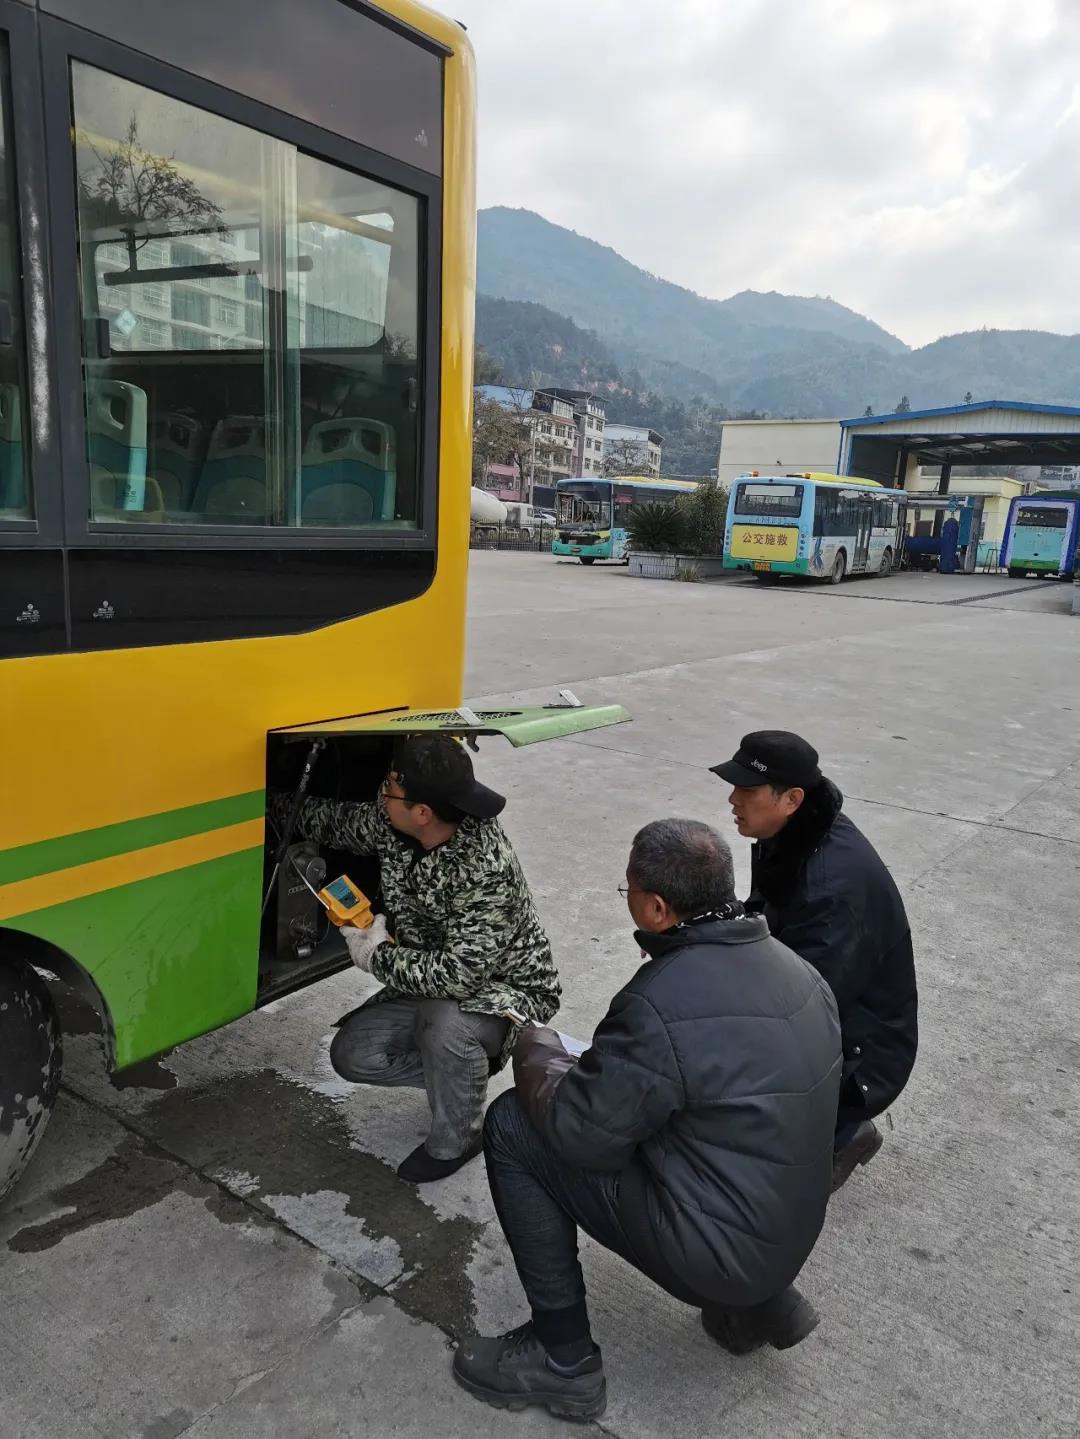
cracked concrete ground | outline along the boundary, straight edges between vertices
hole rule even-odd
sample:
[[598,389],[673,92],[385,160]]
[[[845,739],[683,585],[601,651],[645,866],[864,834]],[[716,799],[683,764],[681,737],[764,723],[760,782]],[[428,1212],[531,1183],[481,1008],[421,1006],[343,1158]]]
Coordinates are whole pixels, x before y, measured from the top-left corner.
[[[598,1431],[618,1436],[1074,1436],[1080,1431],[1078,1278],[1080,933],[1080,622],[1069,615],[1069,587],[980,577],[900,576],[830,589],[631,581],[623,569],[559,564],[547,556],[483,554],[473,558],[469,696],[550,700],[554,686],[628,705],[634,724],[520,752],[483,745],[482,774],[509,795],[507,818],[556,946],[567,995],[559,1027],[587,1035],[636,959],[618,893],[629,837],[643,821],[675,811],[726,822],[723,789],[706,771],[750,727],[793,726],[809,736],[903,887],[915,931],[922,997],[920,1061],[910,1087],[887,1118],[883,1152],[838,1195],[803,1281],[824,1322],[800,1349],[734,1360],[713,1348],[689,1312],[592,1245],[584,1252],[595,1331],[604,1348],[611,1400]],[[73,1011],[62,1098],[39,1154],[0,1222],[0,1435],[5,1439],[143,1439],[555,1433],[548,1416],[497,1414],[457,1390],[447,1375],[452,1336],[518,1323],[522,1304],[478,1165],[419,1193],[398,1184],[392,1167],[424,1134],[422,1094],[353,1090],[328,1069],[324,1037],[370,982],[348,974],[311,988],[110,1085],[93,1025]],[[731,830],[743,883],[748,851]]]

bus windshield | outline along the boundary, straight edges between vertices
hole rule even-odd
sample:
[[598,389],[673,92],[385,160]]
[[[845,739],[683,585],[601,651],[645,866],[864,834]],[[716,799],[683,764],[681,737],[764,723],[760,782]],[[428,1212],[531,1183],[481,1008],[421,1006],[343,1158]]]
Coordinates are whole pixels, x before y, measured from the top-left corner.
[[803,499],[803,488],[802,484],[750,483],[745,482],[738,485],[735,510],[738,515],[769,516],[797,518],[801,515]]
[[604,528],[611,527],[611,486],[588,482],[559,485],[557,517],[559,523],[565,525],[592,525]]
[[1017,526],[1065,529],[1068,523],[1068,511],[1064,508],[1055,508],[1031,506],[1026,506],[1019,509],[1016,520]]

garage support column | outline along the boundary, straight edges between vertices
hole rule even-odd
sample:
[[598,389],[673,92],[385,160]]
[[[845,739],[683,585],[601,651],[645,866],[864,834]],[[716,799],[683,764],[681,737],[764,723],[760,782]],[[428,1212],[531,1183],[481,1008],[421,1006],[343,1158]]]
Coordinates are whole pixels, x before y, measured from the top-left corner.
[[[937,490],[938,495],[948,495],[950,488],[951,472],[952,466],[950,461],[942,464]],[[936,537],[940,536],[946,515],[945,510],[939,510],[934,513],[933,534]]]

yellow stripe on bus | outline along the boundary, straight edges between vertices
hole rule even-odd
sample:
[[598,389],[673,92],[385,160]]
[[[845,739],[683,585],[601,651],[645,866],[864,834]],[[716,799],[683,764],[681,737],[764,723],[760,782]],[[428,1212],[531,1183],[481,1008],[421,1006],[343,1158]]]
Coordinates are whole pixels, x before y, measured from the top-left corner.
[[262,819],[253,819],[199,834],[0,886],[0,920],[9,919],[204,862],[220,858],[263,845],[264,823]]

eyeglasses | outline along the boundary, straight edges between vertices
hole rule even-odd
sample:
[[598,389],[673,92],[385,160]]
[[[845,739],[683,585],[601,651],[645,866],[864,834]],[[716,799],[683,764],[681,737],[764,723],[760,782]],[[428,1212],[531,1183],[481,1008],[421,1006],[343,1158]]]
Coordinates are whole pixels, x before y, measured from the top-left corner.
[[637,887],[630,885],[617,886],[617,891],[624,899],[628,898],[631,893],[638,893],[642,892]]
[[390,801],[395,800],[406,804],[410,803],[407,795],[403,794],[392,793],[388,789],[388,785],[398,777],[389,775],[382,780],[379,789],[379,794],[386,801]]

